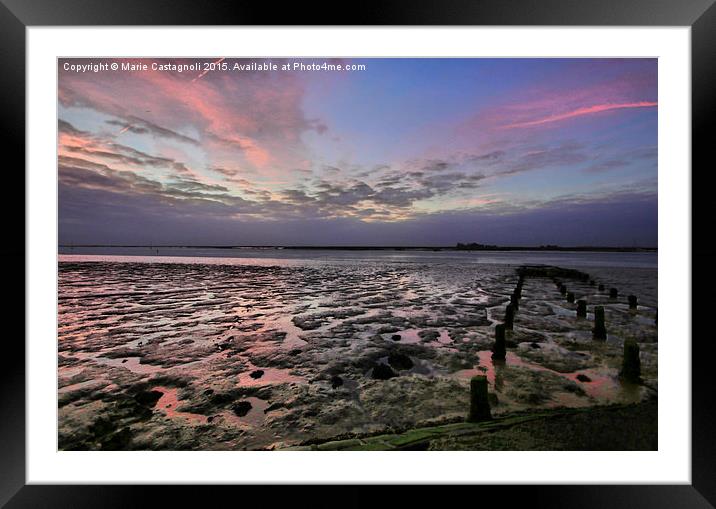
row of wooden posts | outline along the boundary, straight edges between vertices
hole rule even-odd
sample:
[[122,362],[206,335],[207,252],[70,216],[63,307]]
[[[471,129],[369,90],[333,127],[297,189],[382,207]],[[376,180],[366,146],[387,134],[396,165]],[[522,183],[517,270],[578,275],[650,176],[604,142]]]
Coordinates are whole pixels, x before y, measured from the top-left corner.
[[[506,306],[504,322],[495,326],[495,340],[492,351],[492,361],[506,361],[506,330],[514,330],[514,323],[515,315],[518,310],[524,283],[524,275],[520,273],[517,283],[513,292],[510,296],[510,303]],[[488,397],[488,381],[486,375],[477,375],[470,380],[470,409],[467,422],[477,422],[492,419]],[[622,379],[632,383],[637,383],[641,381],[640,356],[639,346],[634,339],[627,339],[624,343],[623,360],[620,375]],[[594,306],[594,327],[592,331],[594,340],[606,341],[607,337],[604,306]],[[569,292],[566,285],[559,280],[553,279],[559,290],[569,303],[575,303],[575,293]],[[587,318],[587,301],[583,299],[578,299],[576,313],[577,318]],[[629,310],[636,311],[638,298],[634,295],[628,295]],[[618,298],[618,288],[610,288],[609,293],[610,300]],[[605,285],[599,284],[597,289],[601,292],[605,291]],[[589,284],[593,287],[597,283],[590,279]]]
[[[519,309],[519,302],[522,296],[522,290],[524,283],[524,274],[519,274],[518,281],[513,292],[510,296],[510,301],[506,308],[504,322],[495,326],[495,340],[492,351],[492,360],[500,362],[506,360],[506,330],[513,330],[515,314]],[[468,416],[468,422],[478,422],[491,419],[491,413],[488,395],[488,383],[486,375],[478,375],[473,377],[470,382],[471,395],[470,400],[470,410]]]
[[[607,332],[605,324],[605,312],[603,306],[595,306],[594,311],[594,318],[593,339],[598,340],[607,340]],[[567,286],[559,280],[555,279],[553,280],[559,289],[561,294],[566,297],[568,303],[575,303],[575,293],[569,292]],[[581,299],[577,301],[576,317],[581,318],[587,318],[587,300]],[[634,295],[628,295],[629,310],[636,311],[638,306],[638,298]],[[618,298],[618,289],[613,287],[609,291],[609,298],[614,300]],[[605,286],[599,283],[598,290],[601,292],[605,291]],[[589,280],[589,284],[592,286],[596,285],[595,280]]]

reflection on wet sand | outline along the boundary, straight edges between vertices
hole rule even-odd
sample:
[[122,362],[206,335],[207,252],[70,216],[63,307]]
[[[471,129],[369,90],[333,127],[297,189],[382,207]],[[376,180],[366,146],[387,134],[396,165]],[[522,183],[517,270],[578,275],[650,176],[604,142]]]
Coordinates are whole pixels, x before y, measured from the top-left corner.
[[185,419],[191,422],[196,422],[203,423],[207,421],[207,417],[203,415],[195,414],[188,412],[181,412],[177,410],[179,402],[176,388],[169,388],[157,386],[152,388],[153,391],[160,392],[162,395],[157,401],[155,408],[166,415],[168,418],[172,419],[177,417]]
[[[455,375],[459,377],[468,379],[477,375],[486,375],[489,385],[499,394],[505,391],[506,379],[509,387],[509,375],[506,371],[508,367],[550,373],[576,383],[585,394],[600,404],[617,403],[629,403],[639,401],[643,395],[644,390],[640,386],[620,380],[616,371],[603,366],[567,373],[563,373],[526,361],[513,352],[508,352],[504,361],[492,360],[492,351],[478,351],[479,364],[475,368],[458,371]],[[559,393],[555,401],[559,405],[566,403],[561,398],[570,393]],[[576,406],[583,406],[590,403],[586,401],[580,401]]]

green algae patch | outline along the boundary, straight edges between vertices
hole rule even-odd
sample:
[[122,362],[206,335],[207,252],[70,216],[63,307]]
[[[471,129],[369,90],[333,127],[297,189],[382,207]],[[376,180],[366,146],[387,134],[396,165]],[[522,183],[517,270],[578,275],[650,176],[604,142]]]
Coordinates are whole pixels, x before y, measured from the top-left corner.
[[[574,409],[561,409],[514,415],[478,423],[462,422],[408,430],[401,433],[359,437],[342,440],[331,440],[318,445],[289,447],[290,450],[350,450],[354,451],[387,450],[587,450],[582,447],[592,447],[596,450],[657,450],[657,433],[656,426],[657,404],[654,399],[643,403],[628,405],[614,405]],[[606,431],[594,442],[594,425],[609,425]]]
[[337,450],[352,449],[361,445],[361,441],[358,439],[351,439],[353,440],[348,440],[332,441],[317,445],[316,448],[317,450],[328,451]]

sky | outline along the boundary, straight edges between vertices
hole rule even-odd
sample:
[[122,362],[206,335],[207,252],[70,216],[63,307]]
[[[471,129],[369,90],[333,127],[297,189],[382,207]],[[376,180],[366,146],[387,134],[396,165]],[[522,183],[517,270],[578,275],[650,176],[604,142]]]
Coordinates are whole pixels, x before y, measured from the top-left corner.
[[[544,245],[653,247],[657,245],[657,59],[236,59],[216,57],[203,59],[59,59],[58,84],[58,156],[59,240],[61,244],[168,245],[336,245],[449,246],[461,242],[522,246]],[[270,63],[276,70],[252,70],[252,64]],[[122,64],[134,65],[136,70],[122,70]]]

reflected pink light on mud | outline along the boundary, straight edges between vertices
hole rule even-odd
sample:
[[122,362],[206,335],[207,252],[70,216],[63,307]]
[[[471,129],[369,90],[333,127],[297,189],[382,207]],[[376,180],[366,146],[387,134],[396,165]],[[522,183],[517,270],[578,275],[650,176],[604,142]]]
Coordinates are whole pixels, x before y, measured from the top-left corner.
[[162,395],[155,405],[155,409],[165,413],[167,417],[171,419],[177,417],[188,419],[191,422],[203,423],[207,422],[207,417],[203,415],[186,412],[181,412],[177,411],[178,402],[177,389],[175,388],[168,388],[159,386],[161,387],[154,387],[152,390],[163,393]]
[[[569,373],[562,373],[524,360],[513,352],[507,352],[505,363],[496,363],[492,361],[492,351],[486,350],[478,352],[479,364],[476,368],[459,371],[457,375],[461,378],[470,378],[477,375],[485,375],[491,387],[501,389],[503,382],[500,371],[503,366],[513,366],[535,371],[540,371],[552,373],[577,383],[585,392],[589,396],[602,401],[612,399],[620,393],[630,399],[638,399],[639,391],[637,386],[632,387],[620,383],[618,379],[600,370],[581,370]],[[584,382],[577,379],[580,374],[588,376],[590,381]]]

